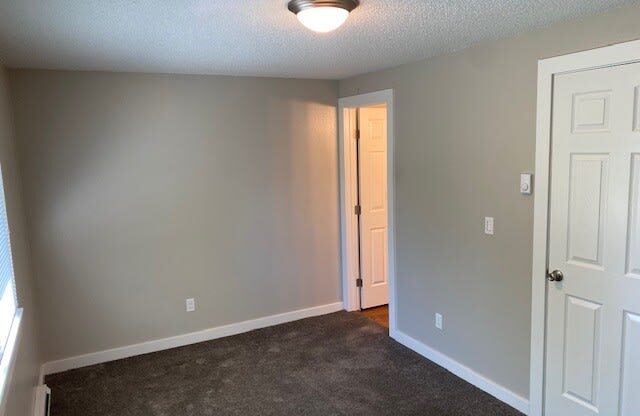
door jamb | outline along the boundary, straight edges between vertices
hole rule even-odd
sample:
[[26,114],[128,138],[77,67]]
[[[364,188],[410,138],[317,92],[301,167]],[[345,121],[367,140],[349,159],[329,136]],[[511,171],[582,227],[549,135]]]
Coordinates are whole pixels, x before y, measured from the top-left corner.
[[347,110],[385,103],[387,110],[387,185],[388,231],[387,239],[388,255],[389,303],[389,334],[393,337],[396,330],[396,314],[397,310],[395,252],[395,199],[394,150],[395,146],[394,131],[394,97],[393,90],[390,89],[338,99],[338,107],[340,194],[342,265],[342,281],[344,310],[351,311],[358,309],[358,297],[354,270],[357,271],[357,264],[351,261],[354,257],[354,248],[358,241],[352,237],[355,224],[353,208],[353,191],[348,181],[345,181],[345,176],[352,171],[352,164],[353,149],[347,145],[354,141],[344,139],[349,135],[352,118],[346,115]]
[[533,247],[531,329],[530,384],[530,416],[544,416],[544,407],[546,318],[546,281],[548,250],[548,227],[550,180],[551,120],[554,77],[560,74],[640,62],[640,39],[586,51],[540,60],[538,64],[536,139],[535,168],[535,183]]

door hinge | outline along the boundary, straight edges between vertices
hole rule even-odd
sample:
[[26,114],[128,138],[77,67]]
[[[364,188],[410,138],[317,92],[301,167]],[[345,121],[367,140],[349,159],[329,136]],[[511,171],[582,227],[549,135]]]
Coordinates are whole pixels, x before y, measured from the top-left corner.
[[361,215],[361,207],[360,205],[356,205],[354,208],[354,212],[357,216]]
[[361,287],[363,286],[363,282],[362,278],[358,278],[357,280],[356,278],[356,285],[357,287]]

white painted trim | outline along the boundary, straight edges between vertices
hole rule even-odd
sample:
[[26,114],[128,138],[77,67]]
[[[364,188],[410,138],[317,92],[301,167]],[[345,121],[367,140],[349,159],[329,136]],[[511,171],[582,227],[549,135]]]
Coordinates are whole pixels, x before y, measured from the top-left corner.
[[4,352],[0,364],[0,415],[5,415],[7,399],[10,392],[11,384],[13,377],[13,373],[18,353],[18,349],[21,339],[21,330],[23,314],[23,308],[17,308],[15,313],[7,339]]
[[358,289],[352,284],[358,277],[358,223],[352,207],[356,205],[357,197],[357,189],[356,185],[357,179],[356,156],[356,142],[352,139],[356,129],[356,108],[344,108],[341,119],[343,136],[351,139],[342,141],[340,147],[342,154],[343,161],[340,165],[340,177],[342,192],[341,222],[342,230],[342,280],[344,308],[348,311],[354,311],[359,309]]
[[327,314],[342,310],[343,306],[342,302],[328,304],[255,319],[176,336],[102,351],[44,363],[41,368],[41,374],[46,375],[65,371],[73,369],[159,351],[217,339],[279,324]]
[[551,138],[551,124],[553,79],[558,74],[581,71],[604,67],[640,62],[640,41],[633,41],[587,51],[541,60],[538,66],[536,161],[534,216],[532,285],[530,385],[530,401],[531,405],[530,416],[544,416],[544,410],[546,307],[546,279],[548,248],[549,181]]
[[525,414],[529,411],[529,401],[503,386],[477,373],[470,368],[460,363],[448,356],[430,347],[423,343],[400,331],[395,331],[391,336],[398,342],[408,348],[418,353],[429,360],[443,367],[458,377],[486,392],[505,403]]
[[389,262],[388,266],[389,286],[389,319],[390,333],[395,330],[397,321],[396,316],[397,308],[396,285],[395,240],[395,167],[394,163],[395,135],[394,95],[393,90],[389,89],[339,99],[338,108],[339,159],[340,173],[341,228],[342,266],[342,278],[344,309],[350,312],[359,308],[355,279],[351,278],[354,265],[348,262],[355,256],[349,255],[353,245],[349,233],[351,222],[349,218],[352,214],[352,206],[348,205],[350,200],[347,194],[349,188],[345,183],[345,173],[350,164],[348,158],[350,154],[345,146],[345,109],[369,106],[384,103],[387,109],[387,171],[388,225],[388,254]]

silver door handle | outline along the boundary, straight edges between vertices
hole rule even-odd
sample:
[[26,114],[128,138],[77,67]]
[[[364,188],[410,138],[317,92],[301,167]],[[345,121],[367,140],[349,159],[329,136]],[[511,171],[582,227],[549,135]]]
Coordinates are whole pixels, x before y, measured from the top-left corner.
[[564,277],[564,275],[562,271],[558,270],[555,270],[547,274],[547,279],[552,282],[559,282],[563,281]]

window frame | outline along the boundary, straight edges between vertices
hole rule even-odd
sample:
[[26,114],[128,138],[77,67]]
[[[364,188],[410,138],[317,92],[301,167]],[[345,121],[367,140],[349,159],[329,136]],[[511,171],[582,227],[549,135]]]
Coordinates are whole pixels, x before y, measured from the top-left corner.
[[17,355],[17,348],[20,341],[21,334],[20,330],[23,316],[23,309],[18,307],[13,319],[3,354],[2,358],[0,360],[0,415],[4,415],[8,396],[10,382],[12,378],[14,368]]

